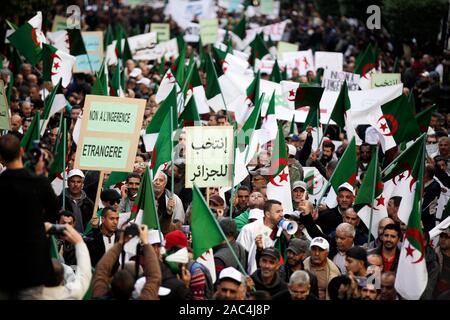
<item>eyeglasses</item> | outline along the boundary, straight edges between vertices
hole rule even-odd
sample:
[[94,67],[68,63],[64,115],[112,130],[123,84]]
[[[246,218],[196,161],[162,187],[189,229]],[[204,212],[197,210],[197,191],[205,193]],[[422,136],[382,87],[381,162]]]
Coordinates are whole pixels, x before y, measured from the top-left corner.
[[115,200],[111,200],[109,201],[111,205],[118,204],[120,203],[120,199],[113,199]]
[[427,140],[427,142],[425,143],[430,144],[437,144],[437,141],[433,141]]

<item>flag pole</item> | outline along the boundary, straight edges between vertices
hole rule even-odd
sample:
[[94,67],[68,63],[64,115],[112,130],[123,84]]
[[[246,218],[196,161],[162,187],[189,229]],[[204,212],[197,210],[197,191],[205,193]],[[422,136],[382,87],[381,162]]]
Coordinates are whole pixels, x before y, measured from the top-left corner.
[[66,157],[67,153],[66,146],[67,132],[66,125],[66,121],[64,118],[64,111],[62,111],[61,114],[63,133],[62,131],[63,139],[63,190],[62,205],[62,209],[66,208],[65,207],[65,200],[66,192],[65,188],[66,182]]
[[90,57],[89,59],[89,55],[86,50],[86,54],[89,66],[91,71],[94,76],[95,74],[95,73],[91,64]]
[[212,67],[214,74],[214,75],[217,80],[218,86],[219,84],[219,88],[221,95],[222,99],[227,115],[228,122],[231,124],[232,123],[231,119],[232,120],[227,107],[223,94],[220,84],[218,80],[217,72],[216,71],[213,60],[212,61],[211,51],[209,51],[208,54],[210,58],[211,64],[212,62]]
[[378,153],[379,147],[377,144],[375,154],[372,156],[375,156],[375,163],[373,175],[375,178],[373,182],[372,195],[372,203],[370,213],[369,227],[368,234],[368,239],[367,243],[369,244],[371,240],[372,231],[373,215],[373,201],[375,201],[376,191],[377,178],[378,162]]
[[174,195],[174,164],[173,145],[173,138],[172,140],[173,132],[173,108],[171,105],[170,110],[170,127],[171,137],[170,141],[171,147],[171,191],[173,197]]
[[[248,154],[250,149],[251,141],[253,139],[256,126],[257,123],[258,121],[255,124],[255,126],[253,127],[249,143],[249,147],[247,149],[244,159],[244,161],[247,161]],[[262,93],[261,97],[262,98],[257,100],[257,104],[259,105],[259,108],[261,108],[262,101],[264,100],[265,94],[266,93]],[[259,118],[262,118],[261,117],[261,111],[260,109]],[[256,109],[256,106],[255,107]]]
[[96,218],[98,204],[100,199],[100,195],[102,190],[103,182],[104,179],[105,171],[101,170],[100,173],[97,190],[96,196],[93,209],[93,213],[92,218]]
[[[320,144],[321,145],[324,138],[326,134],[326,132],[328,129],[330,123],[331,117],[328,120],[328,121],[325,126],[325,128],[323,132],[322,136],[318,145],[320,148]],[[321,124],[318,121],[319,125]],[[320,109],[319,107],[319,111],[320,113]]]
[[[219,224],[216,218],[211,211],[209,207],[205,202],[205,200],[201,195],[201,198],[204,204],[208,209],[208,211],[210,214],[220,233],[226,242],[227,245],[234,258],[245,277],[249,276],[248,274],[242,265],[234,250]],[[194,189],[195,187],[200,195],[202,194],[194,182]]]
[[[155,205],[156,219],[158,231],[158,235],[160,240],[161,245],[163,242],[163,240],[161,236],[161,230],[158,213]],[[149,169],[149,166],[147,166],[146,169],[149,172],[150,176],[150,183],[154,184],[153,183],[153,174],[152,170]],[[151,196],[154,201],[153,200],[154,205],[156,202],[156,198],[154,194],[153,186],[150,187],[151,191]]]
[[[331,183],[331,181],[334,176],[336,172],[336,170],[334,170],[329,180],[328,180],[324,190],[325,190],[322,194],[318,202],[318,206],[320,206],[321,202],[324,197],[325,191],[327,190]],[[347,148],[344,152],[344,154],[340,157],[342,158],[347,150]],[[350,143],[351,143],[354,138],[355,140],[354,136],[352,139],[349,144],[350,146]]]
[[237,122],[233,123],[233,155],[232,174],[232,183],[231,188],[230,207],[230,218],[233,219],[234,200],[235,194],[235,185],[234,187],[235,180],[235,176],[236,156],[236,149],[237,145],[236,140],[237,135],[236,134],[237,128],[236,123]]

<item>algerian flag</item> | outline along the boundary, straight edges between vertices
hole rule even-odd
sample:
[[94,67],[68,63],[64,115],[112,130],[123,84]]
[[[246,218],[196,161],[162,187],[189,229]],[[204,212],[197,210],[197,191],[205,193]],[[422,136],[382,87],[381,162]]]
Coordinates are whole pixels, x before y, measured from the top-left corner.
[[32,142],[36,140],[40,140],[40,114],[38,111],[33,117],[32,121],[28,129],[25,134],[20,143],[20,147],[24,149],[25,152],[27,152]]
[[341,129],[346,131],[347,135],[347,139],[350,140],[354,137],[357,139],[357,144],[360,145],[359,140],[360,140],[355,131],[355,129],[351,120],[350,111],[351,104],[348,93],[348,88],[346,80],[344,81],[330,117]]
[[278,123],[278,131],[272,152],[271,165],[269,169],[269,181],[266,192],[268,199],[274,199],[281,202],[285,214],[293,212],[290,178],[289,179],[288,158],[286,144],[283,133],[282,126]]
[[299,133],[298,134],[298,130],[295,120],[295,115],[293,115],[290,125],[289,131],[289,135],[293,134],[294,135],[298,135]]
[[215,47],[212,48],[213,57],[218,65],[221,67],[217,73],[218,77],[230,71],[241,74],[245,73],[249,66],[248,61],[240,58],[235,55],[221,50]]
[[290,81],[284,81],[284,80],[280,82],[282,90],[283,96],[288,105],[289,109],[294,110],[295,106],[296,92],[300,85],[298,82]]
[[354,187],[356,183],[357,171],[358,173],[357,166],[356,147],[355,138],[353,138],[345,150],[335,169],[333,174],[330,180],[331,187],[326,199],[325,202],[328,208],[333,208],[337,206],[337,195],[339,186],[346,182]]
[[128,172],[115,172],[115,171],[110,174],[104,185],[104,189],[110,188],[112,186],[118,183],[122,182],[126,180],[129,174]]
[[260,145],[264,145],[266,143],[275,139],[277,134],[277,122],[275,114],[275,90],[272,94],[267,110],[265,117],[262,120],[261,129],[259,135],[259,141]]
[[167,112],[161,125],[159,133],[154,147],[152,151],[152,159],[150,167],[153,173],[154,178],[159,168],[159,167],[167,162],[171,161],[172,157],[173,146],[172,135],[174,128],[176,128],[177,118],[176,112],[172,106],[168,113]]
[[277,60],[276,59],[271,73],[269,77],[269,80],[274,82],[279,83],[282,81],[282,76],[280,68]]
[[178,119],[178,123],[183,125],[183,127],[189,126],[200,125],[201,125],[201,121],[200,116],[198,112],[196,103],[196,99],[189,99],[189,101],[180,115]]
[[270,54],[270,53],[265,44],[263,38],[260,34],[256,34],[255,38],[253,40],[249,45],[251,48],[251,55],[250,60],[251,58],[251,64],[254,65],[255,59],[260,59],[261,61],[265,55]]
[[192,192],[192,215],[191,220],[192,244],[194,259],[196,259],[204,254],[205,252],[221,243],[225,240],[223,233],[200,191],[196,185],[194,184]]
[[42,31],[42,14],[39,10],[36,15],[26,23],[9,36],[8,39],[13,46],[34,66],[36,65],[41,58],[42,50],[42,45],[47,42],[45,37]]
[[59,129],[54,151],[54,159],[52,164],[50,168],[49,167],[49,172],[48,176],[50,181],[53,181],[57,174],[61,174],[65,170],[66,162],[66,155],[68,151],[67,140],[67,125],[63,122],[67,120],[63,117],[61,117]]
[[206,88],[205,93],[208,101],[208,105],[216,112],[222,109],[225,109],[224,99],[223,99],[221,91],[221,87],[217,78],[216,73],[215,67],[211,58],[209,55],[206,55],[205,71],[206,75]]
[[312,134],[313,140],[312,149],[315,150],[320,148],[319,144],[322,139],[323,134],[321,125],[320,120],[320,101],[324,92],[324,88],[319,87],[315,86],[301,86],[297,89],[295,99],[295,108],[309,107],[309,111],[304,124],[302,131],[305,131],[308,126],[312,126]]
[[384,199],[383,192],[384,185],[381,179],[381,174],[378,162],[378,147],[376,152],[373,154],[361,185],[358,190],[358,193],[353,206],[355,210],[368,229],[370,229],[374,238],[378,237],[378,225],[380,220],[388,216],[387,213],[387,203],[389,199]]
[[170,109],[173,108],[175,114],[177,111],[177,96],[176,89],[177,88],[173,87],[170,93],[160,106],[156,112],[153,116],[151,121],[148,125],[145,132],[143,138],[146,149],[147,152],[152,151],[159,133],[162,124],[167,114],[170,113]]
[[376,65],[379,52],[377,46],[373,47],[370,42],[365,51],[359,54],[356,59],[354,73],[362,75],[359,82],[360,89],[366,90],[371,88],[371,80],[372,74],[376,72]]
[[159,224],[157,212],[155,202],[155,196],[153,190],[153,183],[151,180],[148,167],[146,167],[143,175],[141,181],[137,195],[132,209],[130,218],[135,217],[135,221],[138,223],[147,225],[149,229],[159,229]]
[[244,149],[242,146],[248,146],[248,151],[246,151],[245,164],[249,163],[257,151],[259,143],[259,137],[261,126],[261,101],[258,101],[256,107],[252,111],[250,115],[238,133],[237,138],[238,139],[237,144],[241,150]]
[[319,205],[318,201],[319,201],[326,190],[325,189],[327,182],[326,178],[322,176],[317,168],[313,167],[303,167],[304,173],[304,181],[307,185],[307,191],[309,195],[309,199],[315,206]]
[[[396,275],[395,286],[396,291],[404,298],[408,300],[419,300],[424,291],[428,282],[428,275],[425,254],[425,239],[422,231],[421,216],[422,190],[422,179],[424,171],[424,145],[425,135],[422,135],[417,144],[417,145],[423,148],[418,150],[414,167],[418,171],[412,173],[413,179],[410,185],[410,195],[408,199],[402,198],[401,202],[410,201],[412,206],[407,215],[407,227],[401,251]],[[413,176],[414,173],[418,174]]]
[[72,77],[72,68],[76,61],[75,57],[60,50],[58,50],[54,47],[50,45],[44,44],[42,52],[43,62],[43,78],[47,81],[51,81],[55,86],[61,78],[62,82],[62,86],[65,88],[68,86]]
[[175,86],[177,91],[178,92],[182,91],[176,80],[170,68],[169,68],[165,74],[159,86],[158,90],[156,94],[155,99],[157,103],[162,103],[160,102],[166,99],[166,98],[170,93]]
[[122,61],[120,59],[117,64],[115,66],[110,85],[111,85],[111,91],[110,89],[111,96],[124,97],[125,97],[124,90],[125,71],[122,65]]
[[201,81],[197,67],[192,54],[190,62],[188,69],[188,77],[186,80],[187,85],[186,88],[186,101],[190,101],[191,97],[193,97],[195,101],[196,107],[198,112],[202,114],[209,113],[210,111],[207,100],[205,91]]
[[389,198],[396,196],[402,197],[398,211],[398,216],[401,221],[405,223],[408,223],[414,200],[415,202],[415,190],[418,181],[422,176],[420,173],[421,164],[425,161],[423,157],[422,150],[424,147],[423,134],[421,138],[417,139],[411,146],[394,159],[392,163],[386,168],[382,180],[385,182],[391,180],[394,186]]
[[109,92],[108,81],[108,69],[106,65],[106,61],[104,60],[98,72],[96,72],[96,79],[92,87],[92,93],[90,94],[97,95],[108,96]]
[[232,104],[231,110],[234,110],[236,122],[239,124],[243,124],[249,116],[253,109],[256,105],[260,98],[260,72],[258,71],[254,79],[247,88],[245,93],[238,96]]
[[368,122],[379,132],[382,137],[380,141],[383,151],[384,152],[398,145],[402,142],[406,142],[416,138],[420,135],[420,129],[415,118],[414,119],[413,111],[407,97],[401,94],[400,96],[380,106],[376,105],[373,107],[366,110],[367,118]]
[[246,19],[244,14],[237,24],[233,27],[232,32],[242,40],[244,40],[246,36]]
[[64,52],[73,56],[77,56],[87,54],[86,48],[82,37],[80,29],[70,29],[62,30],[54,32],[48,32],[47,37],[50,44],[59,50]]
[[47,97],[44,102],[44,108],[43,112],[41,116],[40,129],[41,135],[43,135],[46,129],[49,119],[58,112],[65,108],[68,103],[63,93],[61,83],[61,78],[49,95]]
[[[415,115],[415,118],[419,126],[421,132],[424,133],[428,131],[429,126],[431,119],[432,114],[437,110],[437,105],[435,104],[430,107],[421,111],[421,112]],[[411,92],[409,96],[413,95]]]

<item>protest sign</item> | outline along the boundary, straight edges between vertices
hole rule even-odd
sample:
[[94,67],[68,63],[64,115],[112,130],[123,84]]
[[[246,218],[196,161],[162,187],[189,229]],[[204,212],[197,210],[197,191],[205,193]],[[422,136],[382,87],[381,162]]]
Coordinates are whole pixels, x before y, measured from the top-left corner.
[[274,9],[274,1],[272,0],[261,0],[260,5],[260,10],[261,14],[267,15],[272,14],[272,13]]
[[[152,32],[129,37],[128,40],[129,46],[134,60],[153,60],[161,57],[164,53],[164,49],[157,49],[157,33]],[[109,66],[117,63],[117,58],[115,53],[116,41],[115,39],[107,48],[106,56],[106,60]],[[125,39],[122,39],[122,50],[125,45]]]
[[138,142],[146,103],[146,99],[134,99],[91,95],[87,95],[84,108],[84,116],[82,119],[75,162],[75,167],[80,169],[91,170],[129,172],[133,171],[134,155]]
[[326,69],[323,76],[322,83],[322,87],[324,87],[326,91],[337,91],[339,92],[344,81],[347,81],[349,91],[354,91],[358,90],[359,86],[360,75],[352,73],[340,71],[336,71],[328,69]]
[[218,187],[231,186],[232,180],[234,156],[233,143],[233,126],[212,126],[210,127],[186,127],[186,169],[185,184],[186,188],[192,188],[194,182],[199,187]]
[[187,42],[199,42],[200,36],[200,25],[196,23],[190,22],[185,29],[185,31],[184,40]]
[[195,1],[179,0],[169,0],[164,12],[166,16],[170,15],[173,20],[183,29],[187,27],[190,22],[194,20],[194,18],[201,19],[212,19],[217,17],[215,9],[215,3],[211,0],[199,0]]
[[277,46],[278,56],[279,59],[283,59],[283,53],[286,52],[294,52],[298,51],[298,45],[297,43],[293,44],[287,42],[279,41]]
[[10,130],[10,118],[9,111],[4,84],[4,83],[1,79],[0,82],[0,129],[3,129]]
[[372,83],[372,88],[382,87],[396,85],[401,83],[401,77],[400,73],[377,73],[372,75],[371,79]]
[[157,37],[158,43],[161,42],[170,40],[170,27],[168,23],[152,23],[151,26],[151,32],[155,32],[157,33]]
[[263,32],[264,36],[264,39],[267,40],[269,36],[271,37],[272,41],[281,41],[286,25],[291,21],[289,20],[285,20],[285,21],[278,23],[265,26],[261,27],[254,28],[246,30],[246,40],[248,43],[254,38],[256,34]]
[[67,27],[67,22],[66,24],[67,18],[63,16],[56,15],[53,20],[52,28],[51,31],[54,32],[62,30],[65,30]]
[[[103,51],[103,32],[99,31],[92,32],[82,32],[82,36],[85,47],[88,55],[82,55],[76,56],[76,62],[74,66],[74,73],[87,73],[91,72],[91,67],[94,72],[99,70],[103,61],[104,52]],[[87,58],[89,54],[89,59]]]
[[298,68],[300,75],[305,75],[309,71],[315,71],[313,55],[311,49],[308,50],[292,52],[287,52],[283,53],[283,62],[288,68],[287,70],[288,76],[291,76],[291,72],[293,68]]
[[200,21],[200,36],[203,44],[211,44],[216,42],[218,37],[218,20],[216,19],[203,19],[201,20]]
[[339,52],[332,52],[316,51],[314,55],[315,61],[315,65],[316,71],[318,68],[322,68],[325,70],[343,71],[343,54]]

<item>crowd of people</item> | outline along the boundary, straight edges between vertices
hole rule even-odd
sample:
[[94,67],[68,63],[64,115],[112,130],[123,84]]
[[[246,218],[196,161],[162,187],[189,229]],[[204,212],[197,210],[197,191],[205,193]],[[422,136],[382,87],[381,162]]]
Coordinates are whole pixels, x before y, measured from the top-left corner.
[[[102,190],[98,212],[95,207],[97,186],[106,182],[109,172],[101,182],[99,172],[79,170],[74,165],[77,146],[72,137],[76,123],[83,111],[85,98],[92,90],[95,74],[74,74],[68,87],[62,90],[70,106],[52,117],[40,141],[31,152],[19,147],[35,115],[43,111],[45,95],[53,89],[51,82],[42,81],[42,63],[34,67],[25,60],[15,72],[3,67],[0,76],[6,86],[13,85],[9,105],[11,127],[0,136],[0,194],[5,228],[0,234],[0,247],[5,259],[0,265],[0,299],[132,299],[155,300],[397,300],[405,298],[397,293],[394,285],[407,223],[398,217],[401,197],[387,199],[388,217],[379,221],[377,238],[373,238],[353,206],[358,188],[374,154],[373,143],[366,138],[367,126],[357,130],[363,142],[358,148],[358,174],[356,186],[344,182],[337,190],[337,206],[333,208],[311,201],[310,187],[306,182],[303,167],[316,167],[325,179],[330,179],[348,143],[346,134],[333,126],[319,149],[312,150],[313,139],[310,125],[304,132],[299,122],[295,133],[288,134],[290,121],[284,122],[294,212],[287,212],[280,201],[268,198],[266,192],[269,178],[261,168],[269,166],[270,148],[262,148],[255,157],[248,177],[232,192],[221,193],[218,187],[201,190],[227,239],[213,249],[215,269],[209,269],[194,259],[190,227],[192,212],[192,189],[185,187],[185,140],[182,132],[178,142],[174,164],[154,177],[153,185],[160,230],[150,230],[143,224],[134,225],[130,219],[142,178],[152,159],[141,138],[137,150],[128,155],[134,158],[134,169],[124,181]],[[261,14],[249,20],[261,26],[290,19],[282,38],[287,42],[300,43],[300,49],[344,52],[344,71],[353,72],[356,56],[372,41],[380,47],[379,68],[384,72],[392,72],[397,57],[404,95],[413,95],[417,113],[434,104],[439,106],[431,117],[426,139],[427,156],[423,181],[424,186],[421,211],[428,281],[421,299],[450,299],[450,226],[443,228],[437,243],[433,243],[427,233],[450,215],[450,205],[446,204],[437,215],[439,199],[447,199],[450,186],[450,115],[441,97],[441,85],[446,75],[445,57],[421,51],[421,47],[411,47],[411,55],[399,54],[401,45],[392,39],[387,32],[368,31],[363,23],[348,17],[323,17],[310,1],[281,1],[280,15],[274,21]],[[148,23],[165,22],[170,23],[170,37],[175,37],[183,31],[172,18],[164,16],[163,9],[144,5],[133,8],[114,2],[109,6],[83,6],[82,31],[105,31],[107,27],[121,24],[129,35],[143,33]],[[163,76],[160,72],[160,61],[135,61],[131,59],[126,62],[125,96],[147,100],[141,128],[145,129],[160,106],[155,97]],[[61,117],[68,125],[66,183],[64,193],[47,177],[54,157]],[[223,110],[216,112],[201,114],[202,126],[232,126],[230,115]],[[221,27],[235,25],[241,15],[219,8],[217,14]],[[297,222],[298,228],[294,233],[279,229],[281,219]],[[307,83],[316,78],[316,74],[302,75],[293,72],[291,81]],[[64,15],[65,7],[58,1],[46,19],[51,22],[56,14]],[[187,43],[186,65],[191,55],[198,57],[198,43]],[[173,57],[162,66],[166,72],[177,58]],[[199,70],[200,79],[206,84],[205,70]],[[332,140],[340,140],[340,147],[336,148]]]

